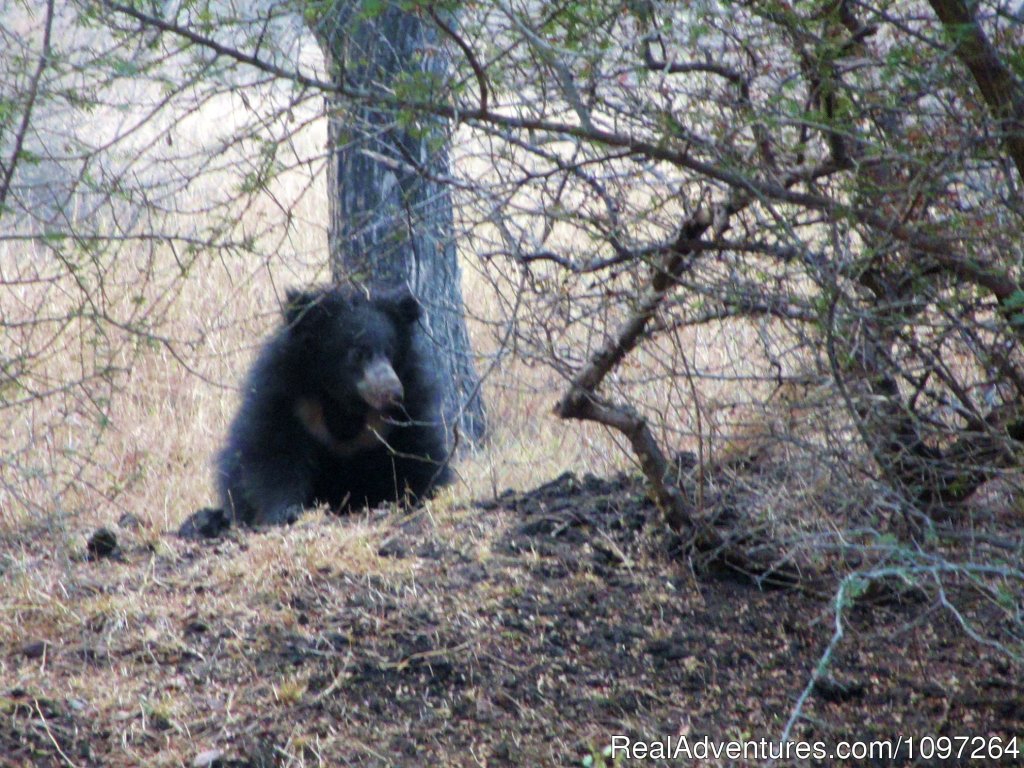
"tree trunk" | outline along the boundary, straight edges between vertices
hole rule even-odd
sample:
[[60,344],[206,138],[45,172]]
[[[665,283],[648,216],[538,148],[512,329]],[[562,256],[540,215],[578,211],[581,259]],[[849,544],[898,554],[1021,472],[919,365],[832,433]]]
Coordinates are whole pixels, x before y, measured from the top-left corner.
[[[453,233],[453,212],[449,189],[441,180],[449,174],[449,131],[444,123],[417,116],[414,123],[403,123],[396,114],[339,100],[329,105],[328,143],[331,156],[328,168],[329,210],[329,248],[334,282],[357,281],[372,290],[407,284],[424,306],[427,354],[438,377],[443,399],[442,411],[449,432],[458,427],[461,439],[477,443],[485,433],[485,415],[465,322],[459,269]],[[447,66],[434,24],[389,2],[379,13],[368,13],[358,1],[337,2],[330,16],[315,29],[333,76],[359,92],[393,92],[395,88],[415,87],[421,99],[446,80]]]

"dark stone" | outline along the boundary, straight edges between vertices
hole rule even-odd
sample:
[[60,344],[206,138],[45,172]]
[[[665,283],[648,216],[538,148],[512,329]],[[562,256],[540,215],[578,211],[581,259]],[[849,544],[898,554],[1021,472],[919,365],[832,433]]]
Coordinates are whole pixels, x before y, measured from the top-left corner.
[[231,527],[231,520],[223,508],[202,508],[189,517],[180,527],[178,531],[178,536],[187,539],[199,539],[216,538],[224,534]]
[[96,530],[88,539],[86,549],[89,560],[96,560],[114,557],[119,551],[119,545],[115,534],[109,528],[101,527]]

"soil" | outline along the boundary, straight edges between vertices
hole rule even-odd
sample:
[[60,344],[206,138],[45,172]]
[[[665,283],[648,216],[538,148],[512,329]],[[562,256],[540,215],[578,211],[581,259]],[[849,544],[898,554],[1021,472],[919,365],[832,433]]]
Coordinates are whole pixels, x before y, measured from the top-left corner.
[[[204,590],[217,589],[216,569],[261,533],[240,530],[216,541],[172,541],[172,557],[123,546],[119,561],[75,563],[95,570],[102,588],[130,589],[142,572],[170,594],[191,591],[199,608],[178,617],[169,637],[123,632],[114,643],[100,626],[93,637],[41,639],[7,653],[35,665],[45,656],[67,676],[126,668],[148,700],[188,701],[186,706],[112,708],[28,685],[0,690],[0,765],[412,766],[761,765],[761,759],[663,759],[657,749],[745,740],[778,741],[836,630],[834,589],[765,589],[738,573],[693,571],[638,483],[628,476],[606,479],[566,475],[529,493],[510,493],[459,511],[441,524],[426,512],[387,519],[374,546],[385,567],[375,574],[330,567],[302,570],[283,595],[264,594],[249,606],[217,613],[201,607]],[[813,686],[791,736],[833,750],[840,741],[863,742],[915,737],[915,752],[846,761],[782,759],[775,765],[1013,765],[1019,760],[943,761],[919,757],[929,738],[962,737],[1024,739],[1024,694],[1020,669],[1000,650],[970,638],[952,613],[925,593],[893,589],[845,607],[844,636]],[[961,594],[958,603],[977,627],[1005,620],[999,611]],[[613,740],[649,743],[654,758],[603,753]]]

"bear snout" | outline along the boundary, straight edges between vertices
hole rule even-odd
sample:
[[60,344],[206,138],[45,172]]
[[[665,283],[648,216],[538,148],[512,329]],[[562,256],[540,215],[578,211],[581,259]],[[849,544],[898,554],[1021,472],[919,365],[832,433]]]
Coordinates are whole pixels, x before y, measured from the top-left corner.
[[363,375],[355,387],[359,395],[372,409],[379,411],[401,404],[404,397],[404,391],[401,381],[388,360],[384,357],[373,358],[364,370]]

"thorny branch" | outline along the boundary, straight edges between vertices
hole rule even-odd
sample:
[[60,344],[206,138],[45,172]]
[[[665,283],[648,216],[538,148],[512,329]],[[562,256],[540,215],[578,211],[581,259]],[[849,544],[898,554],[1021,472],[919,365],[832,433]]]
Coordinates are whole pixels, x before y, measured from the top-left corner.
[[26,98],[19,126],[15,135],[10,157],[6,163],[0,163],[0,171],[2,175],[0,182],[0,211],[4,208],[9,194],[11,182],[18,164],[24,143],[33,115],[36,100],[39,94],[40,81],[51,57],[51,36],[54,17],[54,0],[47,0],[43,36],[41,50],[27,89]]

